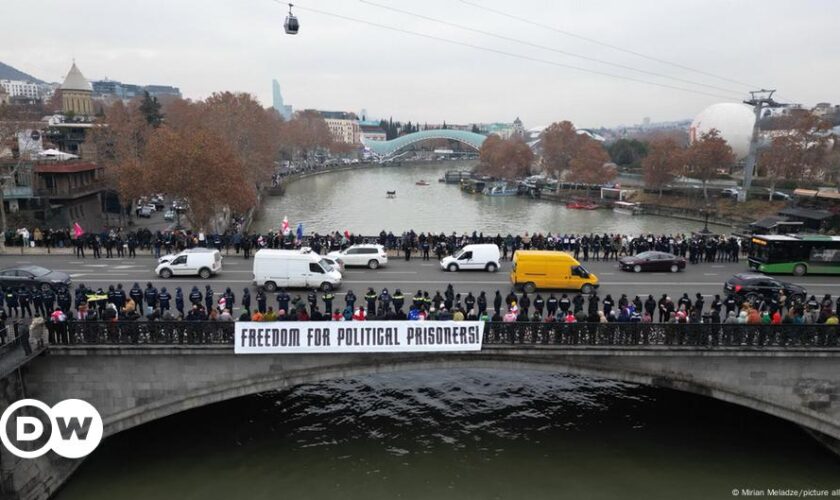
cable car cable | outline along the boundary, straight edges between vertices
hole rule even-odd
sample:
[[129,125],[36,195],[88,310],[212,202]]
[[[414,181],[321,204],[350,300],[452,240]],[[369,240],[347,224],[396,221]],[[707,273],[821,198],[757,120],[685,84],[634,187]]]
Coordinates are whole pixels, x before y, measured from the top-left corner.
[[548,46],[542,45],[484,30],[473,28],[448,21],[404,10],[398,8],[380,4],[367,0],[358,0],[361,2],[373,6],[430,21],[454,27],[460,29],[480,34],[537,48],[551,51],[568,56],[577,58],[592,62],[608,65],[653,76],[669,79],[693,85],[704,87],[740,95],[741,91],[729,88],[720,87],[691,80],[670,76],[666,74],[650,71],[622,64],[583,55]]
[[755,89],[765,87],[744,82],[687,66],[682,64],[662,59],[629,49],[615,45],[582,35],[571,32],[512,14],[478,4],[469,0],[459,0],[463,3],[492,13],[546,29],[568,36],[630,54],[657,62],[663,64],[674,66],[679,68],[741,85]]
[[[298,4],[297,9],[320,14],[331,17],[367,25],[391,31],[410,35],[474,49],[529,61],[536,62],[593,74],[645,84],[653,86],[724,99],[741,99],[741,97],[730,95],[723,95],[680,86],[646,80],[582,67],[515,53],[451,39],[382,24],[366,20],[326,11],[311,7],[303,7]],[[278,3],[284,3],[277,0],[272,0]]]

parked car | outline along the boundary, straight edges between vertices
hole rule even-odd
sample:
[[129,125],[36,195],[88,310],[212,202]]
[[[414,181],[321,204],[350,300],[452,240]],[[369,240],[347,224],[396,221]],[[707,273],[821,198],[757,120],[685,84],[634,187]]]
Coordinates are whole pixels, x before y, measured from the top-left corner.
[[331,252],[326,256],[333,259],[339,259],[343,262],[345,266],[365,266],[374,269],[387,264],[388,258],[385,250],[382,245],[374,244],[360,244],[358,245],[353,245],[342,251],[337,251]]
[[146,207],[142,207],[137,211],[137,216],[143,218],[150,218],[153,212],[154,211],[150,210]]
[[206,248],[199,247],[186,250],[178,254],[172,254],[160,257],[155,273],[166,280],[174,275],[197,275],[203,279],[209,279],[212,275],[221,271],[222,265],[222,256],[218,250],[211,248]]
[[448,271],[453,272],[461,270],[485,270],[489,272],[494,272],[499,269],[500,254],[498,246],[494,244],[471,244],[465,246],[453,255],[444,257],[440,262],[441,268]]
[[626,256],[619,259],[619,268],[624,271],[642,272],[645,271],[665,271],[676,272],[686,269],[686,259],[669,253],[656,251],[647,251],[631,256]]
[[25,265],[23,266],[13,267],[0,270],[0,286],[7,287],[18,287],[22,286],[43,288],[47,287],[54,288],[61,286],[69,286],[71,283],[71,278],[69,274],[59,271],[53,271],[43,267],[32,265]]
[[164,213],[164,220],[167,221],[174,221],[175,219],[175,213],[172,209],[168,210]]
[[[783,201],[788,201],[793,198],[789,195],[780,191],[773,191],[772,196],[772,200]],[[770,188],[763,188],[759,190],[760,197],[765,199],[770,196]]]
[[253,269],[254,285],[261,287],[268,292],[273,292],[280,288],[318,288],[324,291],[329,291],[339,287],[342,281],[341,273],[326,263],[322,257],[316,253],[291,250],[260,249],[254,256]]
[[724,188],[721,192],[721,197],[730,198],[737,198],[739,194],[741,191],[741,189],[737,187],[732,187],[728,188]]
[[727,280],[724,286],[724,293],[728,294],[730,293],[748,300],[753,301],[763,298],[771,298],[778,294],[783,294],[798,303],[804,302],[808,293],[805,288],[795,284],[779,280],[777,278],[758,273],[737,273]]

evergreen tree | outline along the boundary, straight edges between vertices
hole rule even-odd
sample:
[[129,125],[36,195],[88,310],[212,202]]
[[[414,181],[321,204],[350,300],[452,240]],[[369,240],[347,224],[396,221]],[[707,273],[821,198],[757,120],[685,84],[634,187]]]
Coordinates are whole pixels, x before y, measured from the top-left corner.
[[444,121],[442,127],[443,130],[446,130],[447,128],[447,126],[445,120]]
[[143,100],[139,108],[139,110],[145,118],[148,124],[156,128],[163,122],[163,115],[161,112],[161,106],[156,97],[151,97],[148,91],[144,91]]
[[480,131],[476,124],[473,124],[472,127],[471,131],[474,133],[479,134],[480,132]]

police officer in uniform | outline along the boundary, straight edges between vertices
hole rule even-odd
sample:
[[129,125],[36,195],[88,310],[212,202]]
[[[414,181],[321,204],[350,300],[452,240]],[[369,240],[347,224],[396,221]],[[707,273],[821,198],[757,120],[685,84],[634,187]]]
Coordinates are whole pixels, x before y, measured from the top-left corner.
[[246,286],[243,290],[242,301],[242,307],[249,312],[251,311],[251,298],[250,291]]
[[389,292],[387,288],[383,288],[383,289],[379,296],[380,308],[380,314],[383,316],[387,314],[390,310],[391,297]]
[[153,286],[151,282],[148,282],[146,288],[144,292],[144,298],[146,305],[152,309],[156,308],[158,304],[158,290]]
[[288,315],[289,311],[289,304],[291,299],[288,293],[281,287],[276,294],[276,300],[278,304],[278,310],[284,310]]
[[559,302],[554,293],[551,293],[546,301],[546,306],[547,312],[549,316],[556,316],[556,310],[557,312]]
[[345,295],[345,302],[347,307],[349,307],[351,311],[353,311],[356,300],[356,296],[352,290],[348,290],[346,294]]
[[214,293],[210,285],[206,285],[205,290],[204,298],[205,302],[206,310],[208,314],[213,309],[214,303]]
[[44,310],[48,313],[44,315],[45,319],[54,310],[55,302],[55,293],[51,287],[47,287],[41,294],[42,298],[42,302]]
[[325,307],[325,313],[328,317],[332,315],[334,295],[330,290],[327,290],[322,293],[322,299],[324,303]]
[[466,308],[467,313],[471,312],[475,306],[476,300],[475,298],[470,291],[468,294],[464,299],[464,304]]
[[30,300],[31,296],[29,291],[25,286],[21,286],[18,292],[18,299],[20,307],[21,318],[25,317],[27,312],[30,318],[32,317],[32,311],[30,305]]
[[129,297],[135,302],[136,310],[142,314],[143,306],[143,292],[140,288],[138,283],[136,281],[132,287],[129,291]]
[[404,305],[405,297],[398,287],[392,297],[392,303],[393,301],[395,311],[397,312],[401,311]]
[[367,304],[367,312],[368,316],[376,316],[376,304],[377,296],[373,288],[369,288],[365,295],[365,299]]
[[265,292],[260,288],[258,288],[256,297],[257,305],[257,310],[263,315],[267,310],[267,300]]
[[501,310],[501,305],[503,301],[502,297],[499,290],[496,290],[493,303],[494,311],[495,315],[499,315]]
[[157,298],[159,302],[160,306],[161,312],[166,311],[170,309],[171,294],[168,292],[166,287],[162,287],[160,292]]
[[48,318],[45,310],[44,311],[42,294],[38,287],[33,287],[31,293],[31,299],[36,313],[40,314],[44,319]]
[[184,297],[182,289],[180,286],[177,286],[175,294],[175,308],[178,312],[181,317],[185,316],[184,315]]
[[65,314],[69,314],[71,307],[71,296],[67,287],[62,285],[59,289],[56,295],[56,300],[58,305]]
[[535,310],[539,315],[541,317],[543,317],[543,313],[545,306],[545,301],[543,297],[538,293],[535,298],[533,303]]
[[478,309],[478,315],[481,316],[486,312],[487,308],[487,300],[486,296],[485,291],[482,290],[479,295],[476,302]]
[[201,305],[203,298],[202,293],[199,291],[197,286],[193,286],[189,296],[189,299],[192,305]]

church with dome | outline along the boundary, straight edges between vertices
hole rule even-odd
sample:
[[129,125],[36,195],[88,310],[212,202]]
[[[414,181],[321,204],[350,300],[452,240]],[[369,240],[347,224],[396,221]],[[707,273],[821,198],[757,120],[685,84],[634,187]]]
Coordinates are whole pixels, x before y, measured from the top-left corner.
[[62,106],[62,114],[67,115],[86,117],[90,117],[94,115],[94,111],[92,98],[93,90],[91,83],[87,80],[78,68],[74,61],[67,75],[59,88]]

